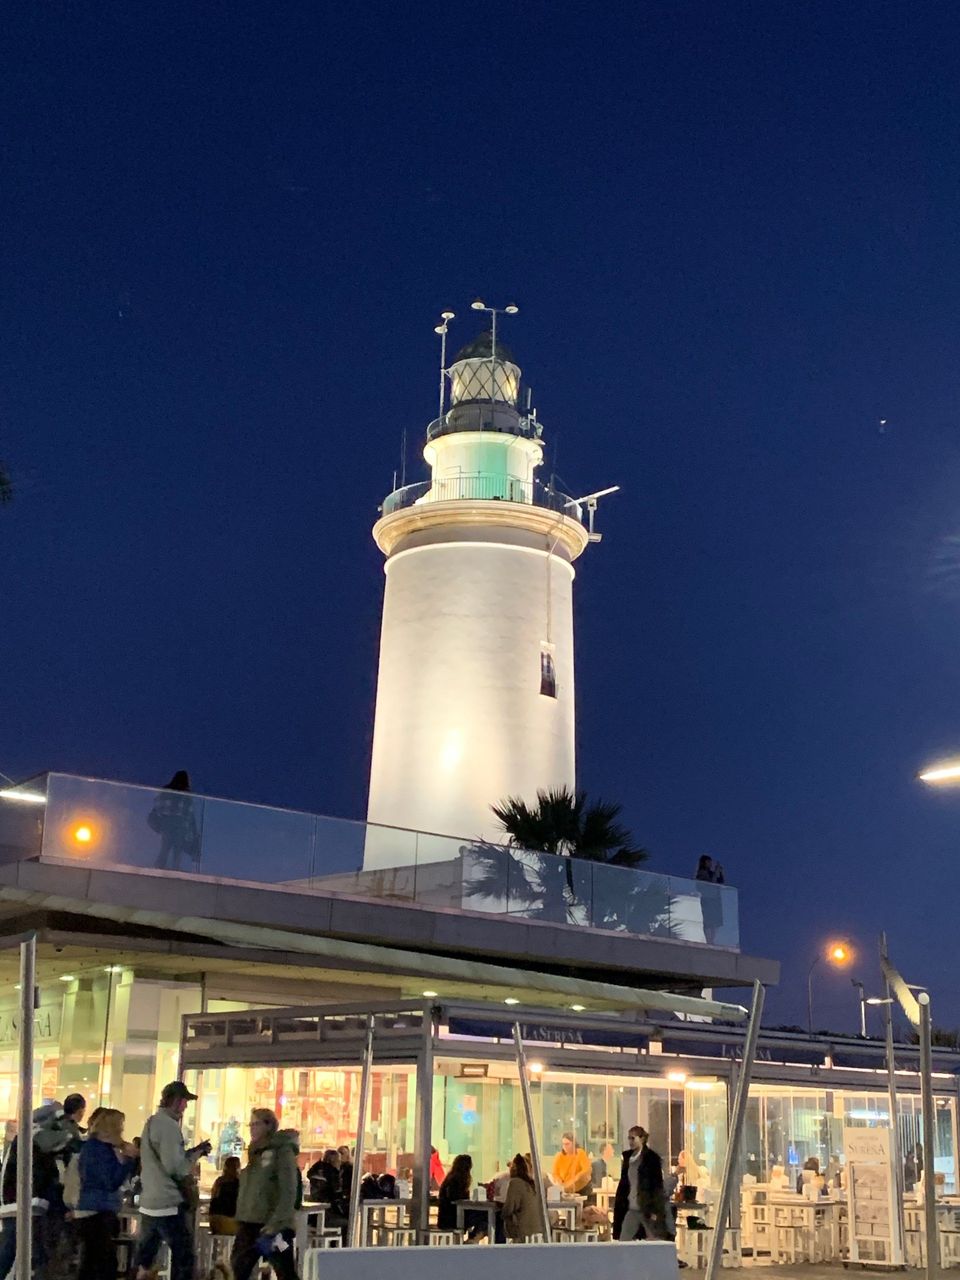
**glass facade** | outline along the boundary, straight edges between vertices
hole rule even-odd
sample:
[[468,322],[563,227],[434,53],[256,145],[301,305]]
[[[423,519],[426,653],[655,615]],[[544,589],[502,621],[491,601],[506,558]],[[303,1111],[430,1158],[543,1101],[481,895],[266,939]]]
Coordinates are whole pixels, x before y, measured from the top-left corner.
[[[800,1169],[808,1158],[817,1157],[822,1171],[836,1170],[843,1162],[843,1131],[845,1127],[889,1127],[889,1105],[887,1092],[810,1089],[794,1086],[753,1085],[748,1103],[744,1140],[745,1171],[762,1183],[768,1182],[773,1169],[780,1166],[788,1175]],[[934,1171],[943,1177],[943,1189],[946,1194],[957,1194],[956,1139],[956,1098],[943,1095],[936,1097],[937,1126],[934,1145]],[[906,1153],[920,1143],[927,1149],[923,1136],[920,1095],[900,1092],[898,1096],[898,1117],[901,1152]]]
[[207,797],[51,773],[33,785],[45,804],[33,807],[0,802],[0,849],[26,839],[23,830],[5,830],[13,820],[41,823],[41,860],[100,867],[142,868],[176,877],[187,888],[191,874],[250,880],[301,893],[320,890],[468,912],[580,925],[622,933],[668,938],[735,949],[739,946],[738,894],[735,888],[507,847]]
[[[627,1128],[639,1123],[649,1131],[651,1145],[671,1164],[684,1147],[694,1153],[703,1171],[703,1185],[719,1185],[727,1128],[726,1085],[719,1082],[690,1087],[636,1077],[552,1071],[534,1073],[531,1089],[536,1130],[543,1160],[548,1170],[564,1132],[571,1131],[590,1156],[598,1176],[618,1177]],[[246,1124],[251,1108],[262,1105],[277,1111],[283,1126],[300,1129],[302,1167],[307,1168],[328,1146],[355,1145],[361,1073],[358,1068],[296,1066],[279,1068],[239,1066],[188,1072],[185,1078],[199,1097],[193,1122],[196,1137],[209,1137],[214,1143],[216,1162],[233,1152],[236,1140],[246,1141]],[[457,1153],[473,1156],[476,1180],[488,1180],[519,1151],[527,1152],[529,1143],[516,1064],[511,1062],[441,1057],[434,1063],[431,1141],[446,1168]],[[408,1066],[378,1066],[373,1073],[370,1108],[365,1135],[364,1170],[402,1174],[414,1166],[416,1094],[416,1069]],[[215,1175],[212,1160],[204,1180]]]
[[[201,1167],[201,1182],[210,1184],[226,1155],[241,1154],[249,1139],[248,1124],[250,1112],[255,1107],[269,1108],[279,1116],[281,1128],[296,1129],[300,1135],[300,1164],[304,1170],[321,1157],[326,1148],[356,1144],[361,1076],[359,1067],[320,1068],[313,1066],[257,1067],[227,1067],[211,1070],[185,1072],[184,1079],[199,1098],[187,1121],[195,1135],[212,1140],[214,1150]],[[413,1067],[400,1066],[374,1069],[371,1081],[369,1109],[364,1139],[364,1170],[376,1173],[413,1168],[416,1074]]]
[[[129,1132],[136,1132],[155,1104],[159,1088],[177,1074],[182,1017],[200,1010],[201,992],[200,983],[145,979],[120,966],[106,966],[94,977],[73,978],[68,975],[56,983],[41,986],[34,1022],[34,1106],[46,1098],[60,1098],[77,1091],[87,1098],[89,1107],[104,1105],[120,1108],[127,1115]],[[17,1022],[19,994],[12,990],[0,996],[0,1121],[13,1123],[17,1109],[19,1065]]]

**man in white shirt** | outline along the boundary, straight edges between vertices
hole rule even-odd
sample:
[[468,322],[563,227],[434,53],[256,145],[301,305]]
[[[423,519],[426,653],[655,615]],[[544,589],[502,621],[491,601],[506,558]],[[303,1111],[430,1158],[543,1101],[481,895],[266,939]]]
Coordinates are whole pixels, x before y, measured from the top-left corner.
[[168,1243],[171,1256],[171,1280],[191,1280],[193,1272],[193,1216],[195,1212],[191,1185],[197,1160],[211,1150],[210,1142],[205,1142],[185,1151],[181,1128],[182,1119],[188,1103],[196,1098],[180,1080],[164,1086],[158,1109],[147,1121],[141,1139],[141,1192],[140,1197],[141,1229],[136,1258],[138,1280],[146,1280],[162,1242]]

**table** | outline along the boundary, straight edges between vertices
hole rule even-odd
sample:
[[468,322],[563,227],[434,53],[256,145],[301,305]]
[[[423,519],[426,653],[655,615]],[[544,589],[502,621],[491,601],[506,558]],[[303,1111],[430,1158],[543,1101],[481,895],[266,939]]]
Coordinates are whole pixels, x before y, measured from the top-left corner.
[[502,1206],[499,1202],[487,1200],[481,1201],[467,1200],[456,1201],[457,1221],[457,1231],[462,1234],[465,1232],[465,1213],[470,1210],[484,1212],[487,1217],[487,1237],[492,1243],[495,1239],[496,1231],[496,1217]]
[[578,1226],[583,1206],[586,1200],[585,1196],[565,1196],[558,1200],[551,1200],[548,1194],[547,1203],[547,1209],[548,1215],[556,1213],[559,1219],[557,1229],[571,1233],[575,1232]]
[[[410,1225],[410,1211],[413,1204],[412,1198],[398,1199],[360,1200],[361,1223],[360,1228],[360,1246],[365,1247],[373,1244],[372,1236],[375,1232],[380,1233],[392,1226],[401,1227]],[[396,1215],[393,1222],[387,1222],[387,1215],[392,1210]]]
[[773,1256],[777,1262],[816,1262],[833,1260],[839,1255],[839,1228],[838,1209],[842,1202],[838,1199],[822,1197],[812,1202],[801,1195],[771,1196],[768,1201],[773,1213],[774,1248]]

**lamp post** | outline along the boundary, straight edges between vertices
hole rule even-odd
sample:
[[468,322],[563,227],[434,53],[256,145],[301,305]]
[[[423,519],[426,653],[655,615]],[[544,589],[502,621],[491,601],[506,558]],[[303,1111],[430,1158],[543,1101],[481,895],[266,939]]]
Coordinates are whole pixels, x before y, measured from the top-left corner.
[[812,1035],[814,1031],[813,1018],[813,977],[814,971],[822,959],[835,967],[842,968],[851,962],[855,954],[853,947],[845,941],[836,940],[829,943],[814,959],[808,971],[807,985],[808,1031]]
[[518,313],[519,308],[514,304],[509,304],[503,308],[488,307],[481,298],[477,298],[470,304],[473,310],[487,313],[491,315],[491,393],[490,397],[492,404],[496,399],[496,349],[497,315],[513,315]]

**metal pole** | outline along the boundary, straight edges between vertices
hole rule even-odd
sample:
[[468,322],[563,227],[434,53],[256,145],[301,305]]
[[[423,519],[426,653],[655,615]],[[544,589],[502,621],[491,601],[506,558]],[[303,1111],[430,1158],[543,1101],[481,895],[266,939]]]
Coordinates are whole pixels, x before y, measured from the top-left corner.
[[30,1280],[32,1272],[32,1199],[33,1165],[32,1121],[33,1105],[33,1066],[36,948],[36,934],[20,944],[20,1013],[19,1042],[20,1060],[16,1184],[16,1257],[15,1272],[16,1280]]
[[[373,1060],[374,1016],[370,1014],[367,1018],[366,1039],[362,1067],[357,1136],[354,1155],[353,1179],[351,1185],[347,1240],[350,1247],[358,1247],[359,1231],[359,1210],[365,1128],[369,1097]],[[363,1245],[363,1241],[359,1239],[359,1246]]]
[[496,398],[495,391],[496,348],[496,308],[491,308],[492,321],[491,340],[491,405],[495,405]]
[[516,1022],[513,1027],[514,1038],[521,1091],[530,1145],[533,1178],[542,1216],[544,1239],[545,1243],[551,1243],[551,1232],[547,1207],[546,1190],[544,1182],[534,1121],[525,1054],[522,1040],[520,1024]]
[[752,1007],[744,1045],[743,1055],[729,1131],[715,1224],[705,1276],[705,1280],[716,1280],[721,1268],[723,1245],[733,1190],[735,1172],[739,1166],[740,1145],[760,1027],[765,992],[760,982],[755,980]]
[[430,1187],[431,1179],[433,1087],[433,1009],[428,1007],[424,1012],[423,1025],[423,1040],[417,1068],[417,1101],[416,1158],[417,1176],[414,1189],[415,1203],[415,1220],[418,1230],[418,1239],[422,1241],[429,1229]]
[[[899,1119],[895,1072],[895,1056],[893,1022],[893,999],[891,985],[885,979],[885,1027],[887,1079],[891,1158],[894,1166],[894,1181],[896,1208],[893,1239],[894,1255],[902,1261],[904,1257],[904,1222],[903,1218],[904,1170],[900,1144]],[[881,932],[879,942],[881,958],[886,958],[886,934]]]
[[920,1054],[921,1094],[924,1152],[923,1175],[925,1244],[926,1248],[925,1271],[927,1280],[931,1280],[938,1275],[940,1267],[939,1246],[936,1211],[934,1160],[935,1140],[935,1111],[932,1078],[931,1017],[929,993],[921,992],[917,997],[920,1008]]
[[808,1032],[812,1035],[814,1030],[813,1025],[813,1005],[812,982],[813,972],[820,959],[818,955],[811,965],[808,972],[807,989],[808,1021]]
[[865,988],[863,982],[855,979],[851,979],[852,984],[858,990],[860,1029],[860,1038],[865,1039],[867,1035],[866,1018],[866,1005]]
[[443,419],[445,395],[445,357],[448,322],[443,319],[442,326],[439,330],[441,338],[440,374],[439,379],[439,406],[438,421]]

